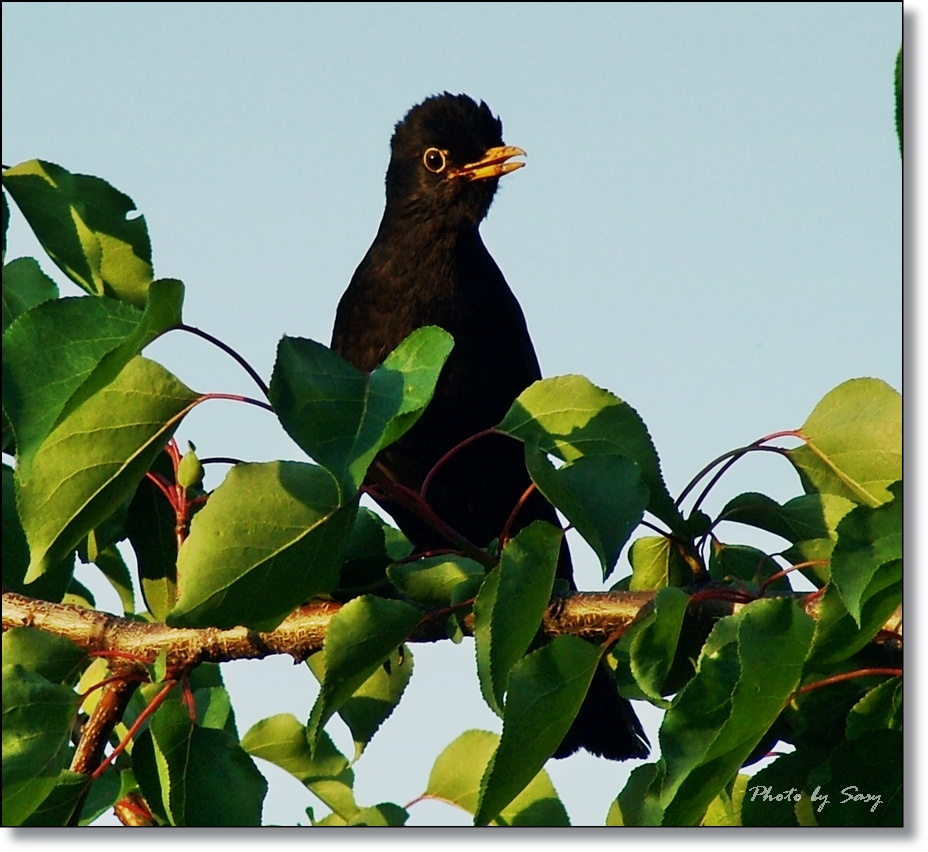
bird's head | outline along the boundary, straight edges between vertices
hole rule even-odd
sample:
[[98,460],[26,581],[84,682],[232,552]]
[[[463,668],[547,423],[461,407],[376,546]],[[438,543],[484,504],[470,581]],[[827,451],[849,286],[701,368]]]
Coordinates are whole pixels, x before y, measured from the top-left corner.
[[501,121],[493,115],[485,103],[477,103],[466,95],[444,94],[429,98],[411,109],[397,125],[391,144],[391,159],[387,174],[387,207],[401,210],[406,214],[442,222],[449,226],[476,225],[486,216],[496,190],[499,177],[525,165],[520,161],[511,161],[512,157],[526,155],[522,149],[503,145]]

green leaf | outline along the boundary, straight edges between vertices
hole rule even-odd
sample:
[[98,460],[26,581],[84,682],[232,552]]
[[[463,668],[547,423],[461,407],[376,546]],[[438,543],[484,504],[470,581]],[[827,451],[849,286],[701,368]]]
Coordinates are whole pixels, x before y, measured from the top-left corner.
[[31,475],[31,466],[35,453],[52,429],[84,402],[114,380],[125,367],[149,342],[179,321],[184,291],[181,283],[169,278],[152,283],[144,312],[111,299],[68,298],[45,302],[21,317],[3,333],[3,409],[16,436],[19,478],[24,481]]
[[709,804],[730,781],[784,708],[800,682],[803,667],[812,639],[814,623],[795,602],[783,599],[761,599],[750,604],[735,615],[719,620],[704,646],[694,678],[677,695],[660,728],[661,756],[658,794],[665,825],[695,825],[701,821]]
[[[374,735],[398,704],[413,673],[413,656],[409,649],[403,646],[377,668],[371,675],[338,710],[338,714],[346,724],[351,732],[355,746],[354,761],[358,760]],[[308,666],[320,682],[325,681],[325,654],[320,652],[311,656],[307,661]]]
[[[623,695],[644,698],[661,707],[670,706],[663,698],[664,685],[677,653],[677,645],[690,596],[678,588],[668,587],[658,592],[650,609],[630,624],[613,651],[618,660],[616,675],[623,687]],[[633,678],[633,684],[628,683],[626,672]]]
[[7,665],[5,658],[2,673],[2,821],[5,826],[21,825],[42,803],[57,784],[60,771],[66,767],[69,759],[70,736],[80,698],[72,689],[54,683],[18,664]]
[[340,590],[357,590],[362,593],[369,588],[385,584],[387,569],[394,561],[404,559],[412,551],[412,545],[400,531],[390,525],[378,514],[365,507],[360,507],[350,534],[345,544],[342,556],[341,577],[339,584]]
[[642,479],[638,464],[625,456],[617,454],[582,456],[557,468],[551,463],[546,454],[531,444],[525,444],[525,455],[528,472],[544,496],[563,513],[599,557],[604,580],[612,573],[623,547],[641,520],[649,500],[648,489]]
[[900,394],[884,382],[876,379],[852,379],[840,385],[828,393],[818,404],[800,430],[806,444],[785,453],[798,472],[806,491],[838,495],[859,504],[875,507],[891,499],[887,486],[902,478],[902,403]]
[[[479,730],[471,730],[465,732],[445,748],[435,761],[423,796],[447,802],[473,814],[477,809],[481,780],[500,740],[499,735]],[[569,818],[546,772],[541,770],[492,822],[496,825],[511,826],[569,826]]]
[[819,533],[820,537],[808,538],[797,542],[791,547],[782,552],[782,556],[794,564],[800,564],[811,561],[819,564],[804,566],[800,571],[815,584],[820,587],[826,584],[831,577],[830,560],[837,538],[837,527],[841,520],[856,504],[838,495],[826,494],[808,494],[795,500],[809,499],[820,516],[824,533]]
[[537,521],[526,527],[503,547],[499,565],[488,575],[476,597],[473,607],[477,665],[482,694],[490,708],[500,715],[510,670],[523,657],[535,638],[545,611],[550,602],[563,532],[545,522]]
[[[56,786],[41,804],[21,825],[28,827],[61,827],[75,824],[86,825],[115,804],[120,791],[119,776],[109,771],[93,781],[89,776],[64,769],[59,775]],[[74,820],[76,808],[81,805],[81,813],[78,820]]]
[[884,564],[875,572],[861,595],[859,617],[855,617],[848,610],[840,594],[832,583],[826,586],[820,601],[815,626],[815,639],[810,659],[817,666],[830,665],[851,657],[868,644],[902,602],[902,561],[893,561]]
[[25,580],[29,582],[56,566],[84,537],[132,495],[139,480],[183,417],[199,397],[157,363],[138,357],[129,362],[116,379],[64,418],[37,450],[29,480],[17,482],[17,504],[32,556]]
[[[813,812],[825,806],[821,798],[821,790],[808,789],[808,775],[826,758],[823,752],[805,749],[780,756],[772,763],[755,774],[749,781],[742,803],[742,822],[743,826],[796,827],[800,825],[797,810],[802,799]],[[814,791],[816,796],[815,801],[810,801],[810,794]]]
[[129,217],[136,209],[133,201],[101,179],[92,176],[73,174],[50,162],[32,160],[3,171],[3,185],[12,196],[48,255],[69,278],[92,295],[113,297],[138,306],[145,304],[148,286],[152,280],[151,248],[144,216]]
[[611,806],[607,815],[606,826],[661,826],[663,812],[656,797],[647,794],[658,775],[658,765],[649,763],[637,767],[631,772],[625,786]]
[[737,496],[728,502],[719,515],[719,521],[728,521],[749,525],[780,536],[792,543],[828,536],[829,529],[823,517],[821,495],[815,494],[800,495],[781,505],[766,495],[754,492],[748,492]]
[[324,725],[340,708],[403,643],[421,619],[423,613],[406,603],[369,596],[363,596],[350,601],[339,610],[329,624],[323,648],[325,675],[320,692],[312,709],[307,727],[309,740],[313,749],[317,746]]
[[193,519],[190,532],[177,557],[178,601],[166,620],[173,626],[213,626],[224,628],[243,625],[262,630],[274,629],[291,611],[315,595],[332,592],[337,584],[339,559],[343,541],[353,521],[356,504],[341,505],[338,485],[330,474],[320,467],[296,461],[235,465]]
[[295,777],[334,812],[347,821],[360,812],[353,793],[354,775],[347,759],[336,748],[325,732],[321,734],[314,755],[310,748],[306,728],[291,714],[281,714],[258,722],[248,731],[242,741],[242,746],[250,755],[269,761]]
[[378,452],[402,436],[416,421],[431,399],[436,381],[453,344],[451,336],[440,328],[430,326],[417,329],[387,357],[383,364],[368,374],[355,368],[327,347],[307,339],[284,337],[280,342],[270,388],[270,398],[285,430],[302,449],[336,476],[346,494],[352,494],[360,487],[369,466]]
[[125,614],[133,614],[135,610],[134,595],[131,575],[129,569],[115,545],[111,544],[94,554],[92,561],[106,578],[119,597]]
[[[171,504],[159,488],[146,476],[140,481],[133,497],[127,508],[125,529],[127,537],[135,555],[142,592],[148,610],[157,621],[163,622],[176,602],[176,573],[177,553],[176,514]],[[173,468],[169,456],[163,452],[155,458],[151,471],[165,477],[168,482],[173,482]]]
[[[755,547],[716,543],[710,552],[709,568],[711,576],[717,580],[728,582],[734,577],[757,588],[774,575],[783,571],[782,566],[769,555]],[[791,587],[787,576],[782,576],[768,583],[765,588],[771,591],[790,591]]]
[[61,417],[69,400],[89,379],[107,353],[117,349],[139,324],[143,313],[134,307],[109,299],[72,298],[44,302],[18,319],[3,334],[3,409],[9,418],[16,437],[20,478],[26,479],[34,453]]
[[12,468],[4,464],[2,468],[2,581],[4,590],[17,592],[38,599],[60,602],[64,596],[72,577],[74,562],[74,552],[70,553],[51,570],[27,586],[24,581],[29,564],[29,548],[16,506],[14,472]]
[[826,766],[810,778],[810,783],[821,783],[829,799],[828,804],[815,814],[818,824],[823,826],[898,827],[903,826],[903,736],[900,731],[885,730],[873,732],[865,738],[859,738],[838,746],[830,756]]
[[[133,751],[133,762],[153,756],[154,766],[135,767],[144,797],[150,802],[159,800],[170,823],[176,826],[259,826],[267,783],[248,754],[231,735],[224,731],[192,725],[183,701],[172,698],[164,703],[153,716],[148,730],[141,737],[151,737],[151,751],[142,750],[138,755],[138,743]],[[153,777],[158,779],[158,787],[152,788]]]
[[633,571],[628,588],[632,591],[646,591],[655,590],[670,586],[682,586],[692,582],[694,574],[672,539],[666,536],[644,536],[635,540],[630,547],[628,556]]
[[649,492],[648,510],[675,531],[683,529],[684,521],[668,492],[662,477],[658,456],[645,425],[635,410],[606,390],[597,387],[581,376],[568,375],[536,382],[520,394],[498,427],[500,431],[518,438],[527,444],[535,444],[543,451],[569,462],[583,456],[606,455],[623,455],[637,463]]
[[885,565],[898,562],[901,566],[902,554],[902,483],[898,482],[888,487],[895,499],[875,509],[865,506],[859,506],[847,514],[841,521],[837,529],[838,538],[833,551],[831,571],[832,581],[840,594],[848,611],[860,626],[865,593],[875,574]]
[[202,727],[223,730],[238,738],[234,712],[229,694],[224,685],[221,668],[218,664],[202,663],[188,675],[188,686],[193,695],[198,722]]
[[901,677],[893,677],[872,689],[852,707],[847,719],[846,734],[847,741],[867,736],[876,731],[885,729],[902,731],[903,698],[902,681]]
[[501,741],[481,781],[480,798],[474,824],[485,825],[497,817],[533,779],[561,742],[577,714],[591,682],[600,658],[600,649],[574,636],[563,635],[518,662],[511,670]]
[[482,579],[485,575],[485,568],[475,561],[466,557],[457,555],[442,555],[423,558],[411,563],[392,564],[387,570],[387,575],[396,588],[402,595],[426,606],[436,608],[449,606],[453,599],[455,590],[463,583],[469,583],[476,579]]
[[2,328],[4,332],[15,319],[41,303],[58,298],[58,288],[54,281],[44,274],[36,260],[30,257],[22,257],[4,265],[2,273]]
[[730,789],[726,788],[711,802],[701,825],[706,826],[741,826],[741,810],[743,798],[747,787],[751,779],[747,775],[737,774]]
[[82,668],[88,660],[86,653],[69,639],[32,627],[22,627],[4,630],[2,638],[2,658],[4,666],[16,664],[52,682],[72,685],[76,683]]

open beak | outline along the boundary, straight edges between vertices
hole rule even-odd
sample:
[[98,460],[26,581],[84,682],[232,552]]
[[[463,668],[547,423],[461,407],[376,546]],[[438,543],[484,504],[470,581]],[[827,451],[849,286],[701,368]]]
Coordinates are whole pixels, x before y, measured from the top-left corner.
[[499,177],[524,166],[525,162],[506,162],[516,156],[526,156],[526,152],[522,149],[514,146],[501,146],[488,149],[481,159],[450,172],[449,176],[455,178],[462,178],[473,181]]

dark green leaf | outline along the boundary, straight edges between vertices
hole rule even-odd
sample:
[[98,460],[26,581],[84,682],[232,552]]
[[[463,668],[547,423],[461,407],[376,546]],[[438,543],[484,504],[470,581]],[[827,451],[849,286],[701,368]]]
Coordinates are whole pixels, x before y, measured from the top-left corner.
[[638,464],[625,456],[614,454],[582,456],[557,468],[551,463],[546,454],[530,443],[525,445],[527,470],[543,495],[565,515],[568,521],[583,537],[599,558],[605,580],[612,573],[621,551],[631,534],[638,525],[649,502],[648,489],[642,479]]
[[800,430],[805,441],[803,445],[786,453],[799,474],[806,491],[838,495],[859,504],[875,507],[891,499],[888,486],[902,478],[902,403],[900,394],[884,382],[876,379],[852,379],[840,385],[828,393],[815,408]]
[[292,610],[315,595],[330,593],[337,585],[339,561],[343,541],[353,521],[356,504],[341,505],[338,484],[325,469],[296,461],[235,465],[192,521],[190,532],[177,558],[178,600],[167,621],[174,626],[215,626],[225,628],[243,625],[267,631],[277,626]]
[[369,373],[356,369],[333,351],[311,340],[285,337],[280,341],[270,389],[271,400],[285,430],[301,448],[336,477],[347,495],[354,493],[361,484],[369,466],[379,451],[396,440],[414,424],[431,399],[436,381],[453,344],[452,338],[442,329],[430,326],[417,329],[389,355],[381,366]]
[[[111,808],[117,802],[120,790],[119,777],[116,773],[107,772],[94,781],[88,776],[65,769],[61,771],[57,784],[45,800],[21,825],[29,827],[59,827],[78,824],[87,825],[98,817],[103,811]],[[74,817],[78,804],[82,804],[80,817],[76,821]],[[81,799],[89,787],[86,800]]]
[[847,720],[846,734],[848,741],[867,736],[872,732],[885,729],[902,731],[903,698],[902,678],[891,678],[872,689],[858,702],[853,706]]
[[5,331],[16,318],[41,303],[58,298],[58,288],[54,281],[43,273],[37,261],[29,256],[13,260],[4,266],[2,274],[2,330]]
[[815,627],[815,640],[810,660],[819,666],[835,663],[851,657],[869,643],[902,601],[902,564],[900,560],[883,564],[874,574],[860,597],[861,605],[859,619],[849,613],[837,589],[831,584],[827,585],[820,601]]
[[429,607],[446,607],[451,604],[455,589],[463,583],[484,578],[485,568],[475,561],[464,556],[452,555],[443,555],[423,558],[411,563],[393,564],[387,570],[387,575],[396,588],[406,597]]
[[2,658],[4,666],[18,664],[52,682],[72,685],[76,683],[81,671],[88,659],[86,653],[69,639],[32,627],[22,627],[4,630],[2,640]]
[[[633,622],[624,633],[613,652],[619,660],[616,676],[626,696],[644,698],[660,706],[668,706],[663,698],[665,681],[676,656],[678,639],[690,596],[680,589],[669,587],[659,591],[655,597],[652,608]],[[633,678],[634,684],[628,684],[628,674]]]
[[775,761],[755,774],[749,781],[742,805],[742,825],[747,826],[784,827],[796,827],[800,825],[796,808],[803,796],[814,812],[825,805],[820,799],[821,791],[817,791],[815,802],[808,801],[811,791],[806,788],[809,773],[827,757],[825,752],[807,749],[779,756]]
[[315,749],[327,721],[403,643],[421,619],[422,613],[414,607],[399,601],[364,596],[351,600],[338,611],[329,624],[323,649],[325,675],[319,695],[312,709],[307,727],[310,745]]
[[611,806],[607,815],[606,826],[660,826],[662,821],[663,812],[656,797],[648,794],[658,775],[658,766],[654,764],[645,764],[635,768],[631,773],[625,787]]
[[810,784],[820,782],[829,799],[828,803],[814,815],[821,826],[899,827],[903,826],[903,734],[899,731],[884,730],[873,732],[866,737],[856,739],[839,746],[831,755],[826,766],[810,778]]
[[719,515],[719,519],[753,526],[780,536],[792,543],[827,537],[830,529],[823,515],[821,495],[815,494],[800,495],[781,505],[764,494],[750,492],[739,495],[728,502]]
[[137,483],[185,414],[199,397],[157,363],[138,357],[129,362],[116,379],[64,418],[38,449],[28,481],[18,480],[17,505],[30,547],[31,563],[25,579],[27,583],[57,565],[82,539],[134,493]]
[[[172,698],[162,705],[152,718],[149,728],[159,788],[151,790],[152,773],[150,766],[146,773],[136,772],[147,801],[159,798],[170,823],[176,826],[260,826],[263,802],[268,784],[250,758],[233,736],[224,731],[192,725],[183,702]],[[139,759],[133,751],[134,761]]]
[[[736,578],[758,588],[775,574],[779,574],[784,569],[773,558],[759,549],[743,545],[715,544],[710,553],[709,568],[712,578],[725,582],[730,582]],[[774,591],[790,591],[791,587],[786,575],[768,583],[764,588]]]
[[[141,480],[127,509],[126,520],[126,533],[135,555],[142,592],[148,610],[157,621],[164,621],[176,602],[176,573],[177,553],[176,514],[171,504],[161,490],[146,476]],[[169,455],[161,452],[154,460],[151,470],[165,477],[168,482],[173,482],[173,470]]]
[[60,602],[64,596],[72,577],[74,562],[74,552],[70,553],[51,570],[28,585],[23,582],[29,565],[29,550],[26,536],[19,519],[16,504],[13,469],[4,463],[2,470],[2,581],[4,590],[17,592],[38,599]]
[[674,531],[680,531],[685,523],[668,492],[662,477],[658,456],[645,425],[633,408],[607,391],[595,386],[582,376],[562,376],[536,382],[520,394],[498,427],[502,431],[565,461],[572,461],[582,456],[601,455],[621,455],[636,462],[649,492],[648,510],[667,524]]
[[350,534],[346,542],[342,556],[341,576],[339,588],[343,590],[364,590],[385,583],[387,569],[394,561],[405,558],[412,551],[412,545],[400,531],[386,523],[379,515],[365,507],[360,507]]
[[482,693],[490,708],[502,716],[503,697],[511,668],[523,657],[535,638],[551,596],[563,532],[545,522],[537,521],[523,529],[503,547],[499,566],[490,573],[478,592],[473,608],[477,664]]
[[693,679],[678,693],[661,726],[660,735],[662,769],[659,796],[666,825],[695,825],[701,821],[709,804],[731,779],[782,711],[799,683],[813,633],[813,620],[794,602],[783,599],[766,599],[753,602],[736,614],[717,623],[704,647]]
[[902,561],[902,483],[898,482],[888,487],[895,499],[875,509],[865,506],[859,506],[847,514],[841,521],[837,529],[838,536],[832,556],[831,577],[848,611],[860,625],[861,610],[866,601],[864,596],[876,573],[888,564]]
[[131,199],[99,178],[71,173],[53,163],[32,160],[4,170],[2,183],[12,196],[47,253],[68,277],[92,295],[107,295],[138,306],[145,304],[148,287],[152,280],[151,248],[144,216],[129,217],[136,210]]
[[600,649],[574,636],[562,635],[517,663],[511,670],[501,740],[482,780],[479,804],[474,824],[484,825],[495,819],[533,779],[563,739],[579,710],[600,659]]
[[[445,748],[435,761],[423,796],[440,800],[459,807],[472,814],[476,812],[481,781],[500,740],[499,736],[485,731],[471,730],[465,732]],[[570,824],[567,814],[546,772],[541,770],[492,822],[497,825],[520,826],[566,826]]]
[[[338,714],[351,731],[355,746],[354,761],[358,759],[379,728],[392,713],[399,702],[413,673],[413,655],[404,645],[375,670],[371,675],[338,710]],[[321,683],[325,681],[325,655],[320,651],[309,658],[307,664]]]
[[2,816],[4,826],[21,825],[42,803],[58,783],[59,774],[68,764],[70,736],[80,698],[72,689],[56,684],[18,664],[7,665],[5,659],[2,674]]
[[144,312],[112,299],[68,298],[45,302],[21,317],[3,335],[3,409],[16,435],[20,479],[25,480],[31,475],[31,464],[35,453],[53,427],[80,405],[115,379],[131,359],[156,337],[179,321],[184,289],[179,281],[165,279],[152,283]]

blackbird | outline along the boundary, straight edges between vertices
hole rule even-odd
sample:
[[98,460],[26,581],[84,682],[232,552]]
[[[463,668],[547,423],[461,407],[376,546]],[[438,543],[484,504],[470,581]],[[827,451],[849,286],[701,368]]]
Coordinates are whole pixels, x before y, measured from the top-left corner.
[[[426,325],[439,325],[454,337],[454,346],[437,383],[432,401],[416,424],[401,439],[380,453],[370,474],[418,491],[436,462],[467,439],[499,424],[517,395],[542,376],[522,310],[480,237],[479,226],[489,211],[500,177],[523,166],[521,149],[503,145],[501,122],[482,101],[479,105],[468,96],[443,93],[414,106],[395,127],[386,177],[386,206],[378,232],[338,305],[331,347],[359,369],[371,371],[412,331]],[[443,463],[429,482],[425,499],[444,524],[482,548],[498,537],[530,483],[521,442],[491,433],[470,442]],[[614,760],[647,756],[646,738],[629,703],[618,695],[608,671],[599,667],[578,716],[554,756],[562,758],[581,748]],[[385,499],[380,501],[419,552],[450,547],[448,539],[403,505]],[[510,534],[538,519],[559,525],[554,509],[536,489],[516,515]],[[574,588],[570,555],[563,542],[556,574]]]

